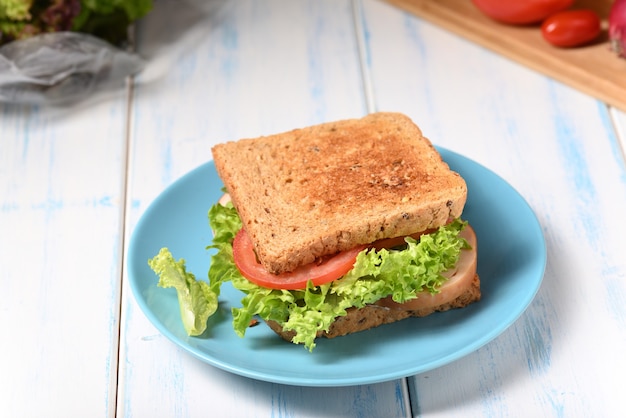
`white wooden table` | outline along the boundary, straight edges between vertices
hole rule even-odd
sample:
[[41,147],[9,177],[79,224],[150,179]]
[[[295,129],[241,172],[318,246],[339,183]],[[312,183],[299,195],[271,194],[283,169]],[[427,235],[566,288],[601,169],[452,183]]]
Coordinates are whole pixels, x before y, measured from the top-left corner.
[[[623,379],[626,374],[626,115],[604,104],[377,0],[196,1],[158,1],[154,11],[137,26],[137,51],[148,59],[148,67],[128,86],[69,108],[0,106],[0,333],[0,417],[445,417],[626,417]],[[377,110],[402,111],[414,119],[433,142],[475,160],[503,177],[525,197],[541,222],[549,251],[544,282],[531,306],[507,331],[479,350],[444,367],[404,379],[371,385],[331,388],[286,386],[234,376],[191,357],[158,333],[140,309],[131,293],[124,265],[129,236],[147,206],[174,180],[211,158],[210,147],[217,142],[277,132],[321,122],[362,115]]]

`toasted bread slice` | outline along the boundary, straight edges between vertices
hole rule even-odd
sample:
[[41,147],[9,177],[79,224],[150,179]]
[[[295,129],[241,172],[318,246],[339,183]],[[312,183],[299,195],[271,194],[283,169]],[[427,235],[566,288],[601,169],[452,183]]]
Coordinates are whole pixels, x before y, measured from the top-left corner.
[[431,143],[407,116],[397,113],[374,113],[363,118],[327,123],[278,134],[216,145],[212,150],[216,168],[233,202],[254,245],[258,260],[272,274],[290,271],[301,265],[310,263],[321,257],[380,239],[410,234],[445,224],[449,218],[460,217],[466,200],[467,190],[465,181],[448,167]]

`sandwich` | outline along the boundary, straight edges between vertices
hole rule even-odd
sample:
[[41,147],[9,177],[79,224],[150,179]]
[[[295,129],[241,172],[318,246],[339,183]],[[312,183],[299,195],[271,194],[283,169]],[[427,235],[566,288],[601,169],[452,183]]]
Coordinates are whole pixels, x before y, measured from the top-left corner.
[[[217,144],[212,150],[216,170],[224,185],[224,197],[209,210],[209,219],[214,235],[210,248],[215,250],[209,271],[209,284],[204,283],[202,294],[213,293],[208,304],[214,311],[221,284],[229,282],[242,293],[241,306],[232,308],[234,331],[243,337],[249,327],[260,319],[283,339],[313,350],[317,338],[335,338],[412,317],[420,317],[455,308],[462,308],[481,299],[480,281],[476,271],[477,240],[473,228],[461,218],[467,195],[467,185],[459,174],[451,170],[416,124],[403,114],[379,112],[361,118],[326,123],[272,135]],[[150,262],[154,270],[161,275],[160,285],[165,286],[163,260],[175,261],[165,252]]]

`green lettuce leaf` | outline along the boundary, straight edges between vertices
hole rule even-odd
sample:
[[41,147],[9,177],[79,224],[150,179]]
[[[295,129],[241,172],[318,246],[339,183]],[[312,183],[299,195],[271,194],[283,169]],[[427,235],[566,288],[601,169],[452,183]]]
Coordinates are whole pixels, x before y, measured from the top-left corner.
[[113,44],[117,45],[121,44],[127,40],[127,30],[130,24],[136,20],[146,15],[153,7],[153,0],[81,0],[81,7],[80,12],[73,21],[72,30],[75,31],[89,33],[106,40]]
[[153,7],[153,0],[49,0],[45,1],[21,0],[0,0],[0,45],[16,39],[25,39],[43,33],[72,30],[78,32],[89,33],[116,45],[121,45],[127,40],[128,30],[130,24],[146,15]]
[[86,9],[94,13],[103,14],[109,14],[113,13],[117,10],[122,10],[127,15],[130,20],[135,20],[147,14],[153,7],[153,0],[81,0],[83,9]]
[[18,21],[23,21],[31,18],[31,14],[30,16],[29,10],[32,6],[33,0],[0,0],[0,19],[6,19]]
[[147,262],[155,273],[159,275],[158,287],[167,288],[176,288],[183,325],[188,335],[195,336],[202,334],[207,328],[207,320],[218,308],[218,295],[209,285],[206,281],[198,281],[193,274],[186,271],[185,260],[176,261],[167,248],[162,248],[156,256]]
[[207,249],[215,248],[218,251],[213,255],[209,271],[209,280],[213,291],[219,295],[222,283],[231,281],[236,278],[241,276],[234,263],[232,251],[232,242],[237,232],[241,229],[242,225],[241,221],[231,202],[224,206],[220,204],[214,205],[209,211],[208,216],[210,220],[211,227],[214,233],[213,244],[207,247]]
[[239,336],[243,337],[251,319],[256,315],[263,319],[276,321],[287,331],[296,331],[292,343],[303,344],[310,352],[315,346],[315,339],[318,331],[327,331],[337,317],[346,315],[346,310],[351,307],[359,308],[391,295],[396,302],[403,302],[415,298],[418,292],[427,291],[435,293],[445,280],[441,273],[456,265],[462,248],[468,248],[467,242],[458,235],[467,223],[457,220],[440,228],[434,233],[424,237],[418,242],[411,238],[406,238],[407,248],[400,250],[364,250],[358,256],[353,269],[341,279],[319,286],[308,285],[304,290],[291,291],[268,289],[256,285],[241,276],[232,259],[232,239],[241,226],[241,221],[231,204],[226,207],[214,205],[209,212],[209,220],[215,235],[214,244],[208,247],[218,250],[213,257],[209,273],[211,286],[216,287],[227,281],[231,281],[233,286],[244,293],[240,308],[232,308],[234,330]]
[[337,317],[344,316],[351,307],[359,308],[388,296],[401,303],[416,297],[418,292],[427,291],[435,294],[446,279],[440,274],[457,264],[461,249],[469,248],[468,243],[458,234],[467,224],[459,219],[416,241],[410,237],[405,239],[407,245],[405,249],[364,250],[358,255],[353,269],[340,279],[320,286],[314,286],[309,282],[306,289],[289,291],[264,288],[249,281],[242,276],[234,263],[232,251],[232,240],[242,225],[240,218],[230,202],[227,206],[215,205],[209,210],[209,221],[214,234],[213,244],[206,248],[215,250],[209,271],[209,283],[196,280],[193,274],[186,272],[184,260],[175,261],[170,252],[164,248],[149,262],[150,266],[160,277],[158,285],[162,287],[173,287],[177,289],[183,323],[189,335],[198,335],[205,331],[208,317],[216,311],[221,285],[230,281],[234,287],[242,292],[241,307],[232,307],[233,329],[240,337],[244,337],[251,321],[256,315],[265,320],[277,321],[286,331],[295,331],[294,344],[302,344],[310,351],[314,350],[316,337],[319,331],[327,331]]

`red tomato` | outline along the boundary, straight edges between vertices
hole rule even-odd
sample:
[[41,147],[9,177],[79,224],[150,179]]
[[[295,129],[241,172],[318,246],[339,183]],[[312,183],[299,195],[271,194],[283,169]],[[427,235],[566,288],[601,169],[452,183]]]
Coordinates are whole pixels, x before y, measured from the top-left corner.
[[362,246],[339,253],[334,256],[326,258],[321,263],[312,263],[298,268],[290,273],[274,274],[268,272],[257,260],[251,240],[245,231],[241,229],[234,238],[233,245],[233,255],[235,263],[242,275],[252,282],[263,287],[275,289],[293,290],[304,289],[308,281],[312,280],[313,284],[317,286],[340,278],[352,269],[358,253],[368,246]]
[[493,19],[504,23],[513,24],[531,24],[540,22],[549,16],[557,12],[567,9],[573,4],[574,0],[472,0],[475,6],[485,14]]
[[600,35],[601,29],[601,22],[599,16],[594,12],[590,10],[572,10],[557,13],[551,16],[544,21],[541,27],[542,34],[545,40],[553,45],[560,47],[574,47],[586,44],[594,40]]

